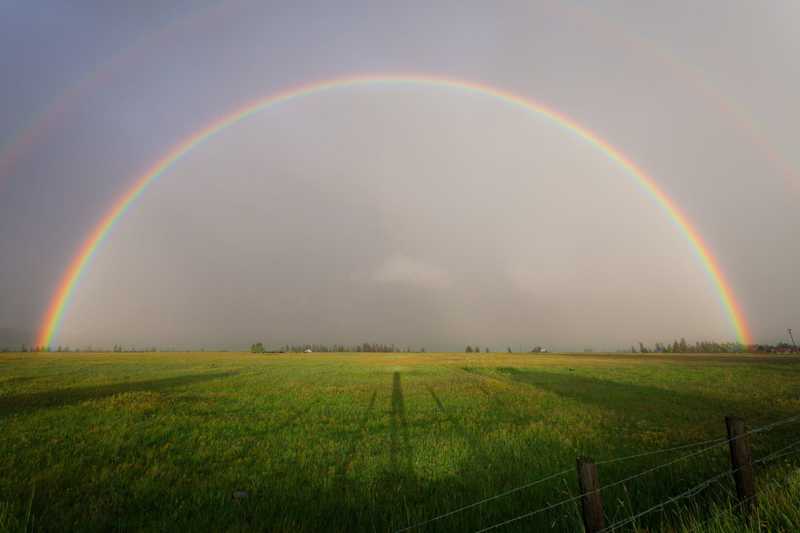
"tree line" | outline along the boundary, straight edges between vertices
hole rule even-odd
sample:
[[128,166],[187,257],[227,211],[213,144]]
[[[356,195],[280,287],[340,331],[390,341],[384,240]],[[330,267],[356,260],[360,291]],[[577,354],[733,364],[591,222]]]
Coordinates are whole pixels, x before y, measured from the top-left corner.
[[131,347],[125,348],[121,345],[115,344],[112,349],[104,348],[98,348],[90,346],[82,348],[65,346],[59,345],[55,348],[48,346],[29,346],[23,344],[18,348],[14,348],[6,347],[0,348],[0,352],[8,353],[9,352],[36,353],[64,353],[71,352],[75,353],[79,352],[88,353],[106,353],[110,352],[119,353],[147,353],[160,351],[156,347],[136,348]]
[[[616,352],[622,352],[646,354],[653,353],[764,353],[800,353],[799,349],[794,345],[783,341],[772,344],[758,344],[746,345],[736,342],[698,341],[690,344],[684,338],[668,343],[657,342],[652,346],[639,342],[637,346],[631,345],[629,349],[621,349]],[[249,350],[253,353],[273,353],[292,352],[299,353],[308,350],[321,353],[365,352],[374,353],[426,353],[426,348],[413,349],[409,347],[401,347],[394,344],[366,342],[354,345],[313,343],[309,344],[285,344],[276,349],[268,349],[262,342],[252,343]],[[19,348],[0,347],[0,352],[46,353],[55,352],[116,353],[181,352],[205,351],[205,349],[195,350],[182,350],[158,348],[154,346],[143,348],[125,347],[120,344],[115,344],[112,349],[91,347],[76,348],[60,345],[54,348],[47,346],[28,346],[24,344]],[[467,345],[463,352],[468,353],[488,353],[492,351],[487,347],[482,348],[478,345]],[[530,350],[530,353],[544,353],[547,349],[537,346]],[[513,354],[510,346],[506,351]],[[228,350],[214,350],[223,352]]]
[[251,353],[283,353],[287,352],[294,353],[304,352],[309,349],[311,352],[328,353],[349,353],[353,352],[362,353],[410,353],[427,352],[424,347],[417,350],[407,347],[399,347],[394,344],[378,343],[372,343],[366,342],[354,345],[336,344],[327,345],[318,343],[306,344],[283,345],[274,350],[267,349],[262,342],[258,342],[251,345]]
[[785,342],[780,342],[773,344],[757,344],[747,345],[736,342],[698,341],[694,343],[687,343],[686,339],[682,338],[671,343],[656,343],[652,346],[648,346],[641,342],[638,343],[638,352],[635,346],[630,346],[630,352],[643,354],[652,353],[793,353],[798,352],[797,347]]

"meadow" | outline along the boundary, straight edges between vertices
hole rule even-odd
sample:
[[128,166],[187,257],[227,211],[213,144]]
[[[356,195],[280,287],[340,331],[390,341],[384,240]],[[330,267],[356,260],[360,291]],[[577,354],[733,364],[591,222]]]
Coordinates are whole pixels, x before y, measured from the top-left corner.
[[[205,353],[38,353],[0,354],[0,531],[395,531],[562,471],[552,479],[425,524],[409,531],[477,531],[579,494],[574,467],[577,455],[606,461],[725,437],[724,415],[737,414],[752,428],[800,415],[800,358],[791,356],[556,354],[257,354]],[[665,463],[672,464],[603,490],[607,525],[649,508],[729,468],[727,444],[684,448],[598,465],[604,486]],[[734,507],[733,481],[726,476],[691,497],[665,506],[620,530],[739,531],[744,527]],[[756,470],[760,501],[750,525],[752,531],[799,530],[800,454],[788,453]],[[579,501],[573,501],[495,529],[499,531],[582,531]],[[763,457],[799,439],[800,419],[751,436],[754,458]]]

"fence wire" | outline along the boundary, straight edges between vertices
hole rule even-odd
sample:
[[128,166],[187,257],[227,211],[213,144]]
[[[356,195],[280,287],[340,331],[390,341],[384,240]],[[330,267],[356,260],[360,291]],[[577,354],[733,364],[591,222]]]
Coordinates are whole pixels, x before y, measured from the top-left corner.
[[[727,513],[732,513],[739,508],[753,500],[756,499],[756,494],[727,507],[723,507],[706,519],[702,521],[698,521],[689,529],[684,533],[693,533],[702,527],[715,522],[723,515]],[[762,487],[763,490],[769,490],[786,482],[790,479],[791,475],[775,480],[767,484]],[[772,458],[776,459],[789,454],[785,453]],[[794,449],[791,453],[795,453]]]
[[[800,414],[755,428],[735,437],[724,439],[717,439],[696,443],[697,446],[712,442],[715,443],[702,449],[650,468],[617,481],[600,487],[597,491],[601,491],[625,483],[676,463],[702,454],[717,448],[719,445],[726,444],[746,436],[771,430],[776,427],[800,420]],[[634,516],[633,521],[631,518],[625,519],[625,524],[610,526],[602,531],[614,531],[610,528],[621,527],[674,501],[691,497],[725,476],[731,475],[734,471],[727,471],[723,473],[708,479],[694,487],[651,508]],[[483,533],[541,513],[578,500],[590,492],[574,496],[487,527],[480,530],[476,533]],[[758,464],[774,458],[773,455],[780,453],[787,449],[800,444],[800,440],[753,463]],[[623,458],[608,460],[598,464],[609,464],[658,452],[647,452]],[[689,447],[689,444],[665,450],[669,451]]]
[[458,508],[448,512],[395,531],[399,533],[423,526],[428,524],[445,518],[494,500],[507,496],[511,494],[534,486],[544,482],[573,472],[573,469],[567,469],[560,472],[554,473],[526,484],[506,491],[501,493]]
[[697,456],[715,448],[726,441],[721,441],[720,443],[680,457],[673,460],[637,473],[601,487],[597,491],[593,491],[582,493],[553,504],[518,516],[500,523],[478,530],[478,533],[492,530],[529,517],[577,500],[590,493],[597,492],[626,483],[635,479],[689,458]]
[[[421,527],[431,523],[448,517],[489,502],[529,488],[552,479],[566,475],[574,472],[574,468],[569,468],[546,476],[536,480],[508,490],[493,496],[482,499],[418,523],[396,530],[396,533],[401,533],[412,529]],[[657,455],[700,446],[712,443],[718,445],[727,442],[722,438],[717,438],[699,442],[676,446],[671,448],[662,449],[635,454],[618,458],[609,459],[595,464],[601,465],[616,463],[647,456]]]
[[[732,475],[746,466],[743,466],[732,470],[727,471],[707,479],[691,488],[676,496],[667,499],[657,504],[646,510],[604,528],[600,533],[607,533],[633,523],[637,520],[655,511],[662,509],[668,505],[675,502],[692,497],[719,480]],[[795,452],[794,448],[800,445],[800,439],[752,463],[753,466],[763,464],[777,459]],[[791,453],[785,452],[791,448]]]

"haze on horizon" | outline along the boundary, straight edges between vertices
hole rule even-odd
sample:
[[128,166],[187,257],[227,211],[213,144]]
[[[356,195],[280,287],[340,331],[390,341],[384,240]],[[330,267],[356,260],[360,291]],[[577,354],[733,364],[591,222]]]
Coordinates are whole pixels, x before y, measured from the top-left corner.
[[[676,339],[735,341],[715,290],[682,232],[633,179],[603,153],[558,125],[492,98],[442,87],[386,85],[330,91],[295,100],[255,115],[199,146],[151,186],[121,219],[84,275],[55,344],[243,348],[251,344],[384,342],[433,349],[461,349],[465,344],[526,350],[535,344],[563,350],[612,349]],[[94,225],[143,171],[188,135],[248,101],[308,82],[353,74],[417,72],[482,82],[546,104],[591,129],[647,171],[693,222],[724,270],[757,341],[785,340],[787,326],[800,330],[799,161],[795,129],[800,117],[798,3],[709,2],[643,6],[623,2],[449,3],[301,2],[286,4],[231,0],[224,2],[150,2],[123,7],[97,2],[0,5],[0,59],[6,83],[0,86],[0,162],[24,131],[45,115],[47,126],[0,174],[0,345],[31,341],[63,271]]]

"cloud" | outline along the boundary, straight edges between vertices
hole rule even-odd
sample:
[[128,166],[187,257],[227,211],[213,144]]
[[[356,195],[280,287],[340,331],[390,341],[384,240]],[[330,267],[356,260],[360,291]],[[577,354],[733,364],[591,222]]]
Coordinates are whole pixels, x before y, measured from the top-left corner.
[[433,289],[446,289],[452,286],[452,280],[447,271],[435,265],[400,254],[394,254],[375,270],[371,276],[372,281],[379,283],[394,284],[404,284]]

